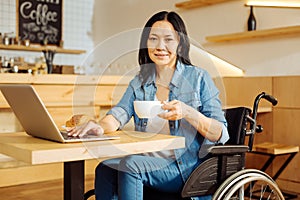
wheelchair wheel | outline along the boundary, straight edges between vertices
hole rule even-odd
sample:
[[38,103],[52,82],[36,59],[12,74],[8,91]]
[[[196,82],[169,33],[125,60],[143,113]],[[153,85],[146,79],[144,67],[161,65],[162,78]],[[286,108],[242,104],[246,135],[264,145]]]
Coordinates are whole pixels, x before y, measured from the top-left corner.
[[275,182],[270,176],[263,172],[258,170],[252,169],[247,169],[238,172],[234,174],[225,180],[220,186],[215,193],[212,199],[215,200],[250,200],[254,199],[269,200],[285,200],[279,188]]

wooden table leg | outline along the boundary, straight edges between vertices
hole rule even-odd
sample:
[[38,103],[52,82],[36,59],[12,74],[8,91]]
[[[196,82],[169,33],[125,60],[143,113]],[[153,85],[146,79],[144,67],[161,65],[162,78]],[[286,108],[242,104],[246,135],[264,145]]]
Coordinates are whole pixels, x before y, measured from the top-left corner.
[[84,198],[84,164],[85,160],[80,160],[82,161],[78,161],[66,162],[64,164],[64,200],[83,200]]

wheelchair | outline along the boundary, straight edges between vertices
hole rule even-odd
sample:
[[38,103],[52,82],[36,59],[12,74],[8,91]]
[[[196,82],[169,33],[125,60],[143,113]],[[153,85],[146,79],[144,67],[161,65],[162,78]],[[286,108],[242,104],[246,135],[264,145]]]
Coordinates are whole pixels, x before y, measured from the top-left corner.
[[[229,141],[224,145],[217,145],[206,147],[207,155],[207,159],[194,170],[186,182],[180,194],[169,193],[158,191],[144,186],[144,200],[183,200],[204,196],[211,195],[213,200],[238,200],[265,199],[284,200],[284,197],[275,181],[267,173],[254,169],[245,169],[245,158],[246,152],[252,151],[253,142],[255,133],[262,132],[262,126],[256,124],[257,113],[259,102],[262,98],[270,102],[274,107],[277,103],[277,99],[270,95],[263,92],[256,96],[251,114],[251,108],[243,107],[239,107],[224,109],[225,116],[228,124],[228,130],[230,137]],[[88,199],[92,195],[94,195],[94,190],[90,190],[85,194],[84,199]]]

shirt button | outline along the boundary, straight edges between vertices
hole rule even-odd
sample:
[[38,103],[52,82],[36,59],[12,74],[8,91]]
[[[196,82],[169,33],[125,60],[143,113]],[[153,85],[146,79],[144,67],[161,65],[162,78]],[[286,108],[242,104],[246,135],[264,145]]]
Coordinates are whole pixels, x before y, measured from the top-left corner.
[[182,165],[182,161],[178,161],[178,164],[181,165]]

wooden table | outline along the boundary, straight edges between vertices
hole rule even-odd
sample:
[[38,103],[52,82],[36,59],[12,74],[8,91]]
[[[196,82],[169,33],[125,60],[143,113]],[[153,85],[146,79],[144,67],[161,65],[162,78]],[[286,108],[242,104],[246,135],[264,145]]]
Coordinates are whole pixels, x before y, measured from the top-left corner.
[[6,133],[0,134],[0,153],[5,154],[19,160],[33,165],[50,163],[63,162],[64,164],[64,200],[82,200],[84,192],[84,164],[85,160],[99,158],[107,158],[147,152],[151,152],[163,150],[167,150],[185,147],[185,139],[181,137],[166,135],[129,131],[118,131],[110,134],[120,136],[120,139],[116,140],[64,144],[31,137],[24,132],[14,133]]

